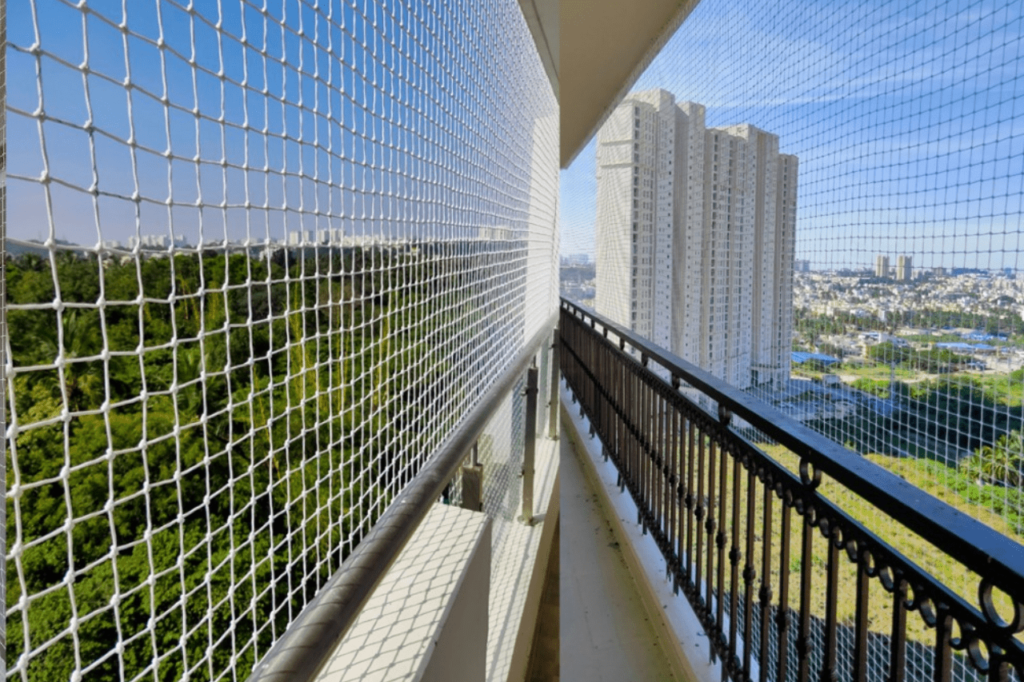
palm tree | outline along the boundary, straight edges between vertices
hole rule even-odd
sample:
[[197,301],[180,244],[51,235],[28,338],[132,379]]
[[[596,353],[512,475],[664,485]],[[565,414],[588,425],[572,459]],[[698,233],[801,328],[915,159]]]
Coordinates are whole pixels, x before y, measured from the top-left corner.
[[964,464],[966,473],[980,483],[986,483],[1010,486],[1019,486],[1024,480],[1024,436],[1017,430],[1001,436],[994,445],[980,447]]

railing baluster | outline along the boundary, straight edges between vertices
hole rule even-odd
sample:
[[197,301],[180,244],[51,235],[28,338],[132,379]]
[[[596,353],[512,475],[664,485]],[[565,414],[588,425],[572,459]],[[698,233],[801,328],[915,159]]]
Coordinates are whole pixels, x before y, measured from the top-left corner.
[[539,371],[535,363],[527,370],[525,395],[526,399],[525,413],[525,443],[522,470],[522,507],[520,519],[525,525],[533,525],[533,507],[536,441],[537,437],[538,375]]
[[674,553],[674,537],[671,525],[673,515],[675,497],[672,483],[674,471],[673,469],[674,455],[672,448],[672,432],[675,425],[673,419],[674,412],[667,397],[663,395],[661,399],[662,410],[660,418],[662,425],[662,436],[663,450],[661,456],[661,465],[659,471],[659,482],[662,510],[662,526],[664,533],[665,552],[670,555]]
[[825,635],[824,657],[820,677],[821,682],[836,682],[837,638],[837,620],[839,565],[840,551],[831,533],[835,532],[830,523],[828,530],[830,534],[826,539],[826,545],[828,550],[827,559],[826,592]]
[[[708,506],[705,527],[707,535],[707,567],[706,590],[706,608],[715,625],[720,627],[720,621],[714,621],[713,613],[715,603],[713,597],[715,541],[715,507],[717,451],[715,441],[709,440],[709,447]],[[717,660],[713,649],[712,654],[712,661]]]
[[647,462],[647,472],[649,496],[645,498],[650,504],[649,521],[652,532],[657,540],[660,527],[660,487],[658,483],[658,464],[663,452],[661,444],[660,409],[660,397],[653,387],[649,389],[650,395],[649,404],[651,408],[647,430],[651,437]]
[[665,422],[667,414],[664,398],[659,394],[657,398],[657,408],[655,417],[657,422],[657,439],[658,447],[654,473],[655,490],[658,512],[656,525],[659,531],[659,538],[665,538],[667,518],[665,503],[666,496],[665,473],[669,454],[667,444],[667,426]]
[[990,651],[988,677],[989,682],[1009,682],[1009,666],[1004,657],[1005,653],[1001,647],[993,646]]
[[652,417],[653,421],[651,431],[653,435],[653,440],[649,465],[649,474],[651,486],[652,512],[651,522],[656,541],[660,542],[662,526],[661,505],[660,464],[665,452],[662,441],[663,430],[661,404],[661,397],[658,392],[652,390],[653,406]]
[[759,682],[767,682],[769,673],[770,613],[772,595],[771,586],[772,518],[773,514],[772,493],[770,480],[763,487],[762,567],[761,572],[761,584],[759,595],[761,608],[760,621],[760,631]]
[[633,456],[635,436],[633,425],[633,419],[636,408],[635,383],[635,377],[631,370],[626,372],[625,380],[626,393],[624,407],[625,448],[623,454],[623,464],[619,478],[621,483],[619,487],[623,489],[632,476],[633,466]]
[[749,680],[751,671],[751,658],[753,646],[753,583],[756,576],[754,561],[755,512],[757,487],[753,465],[747,470],[747,509],[745,563],[743,573],[744,589],[744,616],[743,639],[744,637],[743,680]]
[[814,509],[805,508],[803,518],[803,527],[801,559],[799,630],[797,642],[798,664],[798,681],[807,682],[810,678],[810,661],[811,647],[810,643],[811,613],[811,601],[813,554],[813,538],[814,530],[812,514]]
[[731,528],[731,545],[728,556],[730,565],[729,634],[729,655],[730,663],[734,662],[737,654],[738,634],[738,603],[740,591],[739,574],[740,551],[739,547],[741,482],[740,477],[741,465],[738,457],[732,455],[732,488],[731,501],[732,505],[730,522]]
[[892,633],[890,643],[890,664],[887,682],[904,682],[906,662],[906,610],[907,582],[897,573],[894,577],[892,620]]
[[559,377],[560,355],[559,330],[557,326],[553,332],[552,343],[550,349],[549,406],[549,438],[556,439],[559,437],[559,428],[558,424],[559,410],[558,406],[559,398]]
[[597,434],[602,438],[602,442],[608,440],[611,434],[614,417],[616,397],[614,393],[613,382],[613,367],[617,364],[605,348],[599,346],[597,356],[598,366],[597,370],[600,376],[601,394],[597,412],[598,416],[598,423]]
[[869,577],[866,564],[866,554],[862,552],[858,557],[856,585],[856,591],[855,633],[853,682],[866,682],[867,676],[869,585]]
[[[644,420],[646,391],[638,372],[634,371],[633,376],[637,399],[635,406],[635,413],[633,422],[634,434],[633,463],[633,474],[632,478],[634,499],[638,496],[642,499],[644,487],[643,467],[644,447],[642,425]],[[643,518],[643,505],[638,504],[639,521],[643,526],[644,533],[646,533],[646,525]]]
[[660,530],[662,530],[662,485],[660,485],[660,473],[662,469],[660,463],[665,455],[665,447],[662,441],[662,436],[665,429],[662,420],[662,397],[655,390],[651,389],[651,425],[648,431],[654,435],[647,466],[650,483],[651,515],[650,523],[655,539],[660,538]]
[[[720,459],[719,466],[719,496],[718,531],[715,538],[717,549],[717,585],[716,608],[716,624],[720,632],[724,625],[724,591],[726,559],[726,549],[727,539],[725,531],[727,496],[727,485],[726,448],[719,443],[718,450]],[[732,663],[731,656],[729,661],[723,661],[723,679],[725,679],[727,668]]]
[[614,398],[614,402],[612,406],[612,412],[608,415],[611,428],[610,443],[605,444],[605,457],[613,456],[617,470],[619,469],[618,460],[614,455],[621,447],[623,435],[622,424],[620,415],[623,402],[622,363],[615,363],[610,370],[610,381]]
[[950,641],[952,626],[952,619],[945,605],[939,604],[937,608],[936,635],[934,682],[951,682],[952,650]]
[[680,494],[681,468],[681,454],[679,450],[682,426],[680,413],[673,402],[667,401],[666,405],[669,412],[670,423],[669,432],[670,441],[669,450],[670,454],[669,475],[665,483],[668,503],[668,519],[669,535],[668,544],[670,551],[674,556],[674,561],[670,566],[674,565],[673,585],[675,593],[678,594],[679,583],[678,572],[680,559],[682,555],[681,517],[677,512],[681,511],[679,504],[682,498]]
[[640,443],[639,438],[639,425],[643,395],[639,378],[635,372],[630,372],[631,397],[630,395],[631,415],[629,426],[630,430],[630,451],[628,484],[632,484],[634,491],[638,489],[641,479],[638,472]]
[[[698,493],[697,491],[695,516],[696,522],[696,551],[694,555],[695,573],[695,593],[699,596],[703,581],[704,553],[704,541],[707,531],[707,525],[704,490],[705,476],[705,440],[699,426],[696,431],[698,450],[697,479]],[[710,596],[705,606],[706,610],[710,608]]]
[[637,371],[635,375],[638,391],[637,412],[635,423],[636,447],[634,451],[635,457],[635,486],[633,490],[638,516],[638,521],[641,525],[643,534],[647,534],[647,524],[645,516],[645,506],[642,501],[648,499],[646,492],[645,462],[646,458],[644,432],[643,426],[646,422],[648,390]]
[[[696,426],[692,419],[687,419],[687,450],[686,455],[687,477],[686,495],[683,501],[686,507],[686,571],[687,581],[694,581],[694,585],[699,585],[700,580],[699,573],[699,556],[694,562],[694,516],[698,498],[694,498],[694,476],[696,463],[695,440]],[[700,533],[700,516],[696,516],[697,532]],[[696,578],[693,569],[695,562],[698,566]],[[701,547],[698,543],[697,554],[699,555]],[[701,468],[703,465],[703,459],[701,454]]]
[[653,524],[655,506],[651,482],[651,473],[653,462],[654,435],[652,429],[654,422],[654,393],[650,386],[644,381],[644,411],[641,432],[644,446],[641,455],[642,476],[641,497],[642,503],[638,505],[644,516],[644,525],[645,531],[650,531]]
[[649,386],[642,380],[642,376],[638,374],[641,384],[640,422],[638,428],[638,436],[640,447],[638,448],[639,498],[637,505],[642,521],[643,531],[645,535],[649,530],[651,518],[651,506],[652,497],[650,492],[651,436],[650,427],[652,423],[651,415],[653,411],[652,400],[652,392]]
[[792,508],[783,496],[782,510],[782,520],[780,536],[780,594],[777,615],[778,647],[778,655],[777,680],[784,682],[788,681],[788,659],[790,619],[789,604],[790,562],[791,552],[791,528]]

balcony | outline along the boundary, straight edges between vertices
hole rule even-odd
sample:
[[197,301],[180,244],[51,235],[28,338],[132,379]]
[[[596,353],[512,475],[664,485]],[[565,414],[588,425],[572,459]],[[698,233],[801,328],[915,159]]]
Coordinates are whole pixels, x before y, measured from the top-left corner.
[[[609,498],[622,497],[618,507],[635,513],[635,522],[624,521],[623,535],[633,527],[633,551],[643,557],[635,575],[665,602],[688,602],[664,607],[692,676],[696,678],[866,680],[1017,678],[1024,652],[1020,616],[1024,582],[1024,547],[790,419],[757,400],[585,308],[563,299],[560,324],[562,367],[578,418],[573,420],[576,438],[588,443],[584,459],[608,476]],[[704,635],[710,650],[701,652],[697,639]]]
[[[867,247],[846,241],[848,232],[877,226],[882,194],[894,186],[902,234],[881,236],[920,244],[936,262],[966,267],[962,236],[984,237],[969,254],[1015,261],[1020,114],[1014,111],[1019,56],[997,63],[1021,38],[1003,34],[1021,22],[1011,3],[986,13],[913,6],[915,20],[850,33],[841,14],[787,3],[618,2],[311,0],[240,2],[18,0],[4,5],[3,293],[2,356],[6,469],[3,677],[23,681],[440,679],[444,680],[655,679],[857,682],[1020,682],[1024,664],[1024,551],[1016,541],[875,466],[753,396],[723,382],[557,291],[561,245],[580,241],[558,179],[633,85],[656,88],[682,73],[720,109],[755,114],[786,100],[775,119],[804,134],[810,192],[782,203],[806,220],[805,256],[845,267]],[[934,137],[967,102],[998,117],[996,129],[978,127],[978,159],[964,139],[863,139],[865,131],[805,127],[801,106],[847,109],[838,92],[866,95],[849,108],[856,123],[877,118]],[[931,65],[941,78],[988,59],[991,85],[968,97],[944,87],[912,99],[911,113],[877,98],[913,89]],[[854,80],[818,52],[870,38],[877,54],[902,53],[907,30],[913,69],[887,63]],[[722,39],[710,50],[702,33],[684,44],[688,70],[653,60],[694,13]],[[976,221],[939,237],[923,229],[946,209]],[[965,419],[991,431],[995,413],[967,390]],[[983,294],[950,284],[941,294],[966,309]],[[871,400],[888,419],[900,402],[894,385]],[[930,37],[932,17],[944,16],[956,49]],[[730,81],[754,82],[755,98],[730,98]],[[930,424],[892,447],[931,444]],[[693,300],[729,301],[734,291],[722,286]],[[908,177],[952,199],[906,189]],[[971,118],[959,112],[952,121],[972,135]],[[737,234],[717,245],[721,265]],[[760,33],[783,25],[786,42]],[[644,258],[666,255],[647,240]],[[712,341],[727,354],[730,332]],[[729,262],[739,283],[746,262]],[[807,48],[814,60],[786,61]],[[816,60],[825,76],[804,76]]]

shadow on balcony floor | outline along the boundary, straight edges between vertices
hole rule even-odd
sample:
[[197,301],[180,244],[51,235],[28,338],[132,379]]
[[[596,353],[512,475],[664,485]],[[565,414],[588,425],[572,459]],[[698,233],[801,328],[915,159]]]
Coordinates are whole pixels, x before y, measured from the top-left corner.
[[560,592],[560,553],[558,549],[560,541],[560,525],[556,525],[553,542],[553,550],[548,561],[534,639],[531,652],[526,682],[558,682],[560,664],[559,660]]
[[625,680],[681,680],[669,662],[662,644],[645,608],[608,519],[567,435],[563,432],[561,440],[561,514],[560,521],[561,615],[561,679],[569,681],[618,682]]

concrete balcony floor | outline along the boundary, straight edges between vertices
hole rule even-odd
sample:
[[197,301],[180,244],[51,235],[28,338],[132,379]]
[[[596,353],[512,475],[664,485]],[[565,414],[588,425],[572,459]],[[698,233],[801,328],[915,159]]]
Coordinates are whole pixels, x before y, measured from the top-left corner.
[[[560,441],[560,512],[557,560],[554,553],[547,569],[549,586],[553,576],[559,582],[556,590],[546,586],[532,652],[528,681],[535,682],[555,680],[599,682],[682,680],[669,658],[638,591],[604,507],[573,445],[572,439],[563,428]],[[550,620],[557,612],[560,627],[551,627]]]

